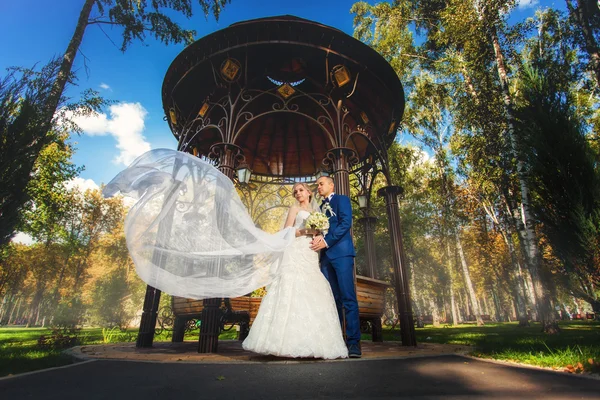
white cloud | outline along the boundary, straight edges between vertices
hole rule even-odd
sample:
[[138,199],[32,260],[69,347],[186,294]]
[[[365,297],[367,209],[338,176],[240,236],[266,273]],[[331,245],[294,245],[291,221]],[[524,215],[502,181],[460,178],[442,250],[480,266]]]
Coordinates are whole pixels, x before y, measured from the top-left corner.
[[427,152],[422,149],[418,149],[418,157],[417,164],[423,165],[428,163],[431,161],[431,157]]
[[112,90],[109,85],[105,83],[102,83],[98,86],[102,89],[107,90],[111,90],[112,92]]
[[26,245],[30,245],[34,243],[34,242],[33,238],[29,235],[25,233],[21,232],[18,232],[12,239],[11,241],[16,243],[20,243]]
[[110,117],[103,113],[98,114],[91,116],[79,116],[73,118],[74,122],[87,134],[91,136],[102,136],[111,135],[116,139],[117,143],[116,147],[120,150],[119,155],[112,161],[128,166],[135,158],[151,149],[150,145],[145,139],[142,133],[145,127],[144,120],[148,113],[140,103],[120,103],[109,107]]
[[522,9],[531,8],[539,4],[539,0],[518,0],[517,3],[518,8]]
[[69,189],[76,187],[77,187],[82,191],[80,192],[84,192],[89,189],[91,190],[98,189],[99,189],[99,186],[91,179],[85,179],[78,177],[76,177],[71,180],[67,182],[66,182],[65,186]]
[[122,196],[121,195],[121,199],[123,203],[123,204],[126,208],[130,208],[138,201],[130,197]]

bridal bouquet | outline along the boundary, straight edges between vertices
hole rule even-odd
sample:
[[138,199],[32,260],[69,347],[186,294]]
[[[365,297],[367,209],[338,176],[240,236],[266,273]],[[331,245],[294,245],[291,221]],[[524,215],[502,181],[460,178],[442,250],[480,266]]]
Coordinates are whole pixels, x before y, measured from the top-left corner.
[[307,229],[313,229],[318,231],[324,234],[326,234],[329,228],[329,219],[324,213],[315,211],[311,213],[307,219],[305,224]]

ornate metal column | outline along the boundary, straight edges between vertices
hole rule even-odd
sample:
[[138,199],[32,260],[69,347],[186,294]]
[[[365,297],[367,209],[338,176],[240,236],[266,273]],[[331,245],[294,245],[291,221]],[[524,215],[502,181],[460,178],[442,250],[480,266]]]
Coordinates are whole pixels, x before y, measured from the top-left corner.
[[388,186],[378,190],[378,195],[385,198],[391,242],[392,260],[394,267],[394,281],[399,311],[401,330],[401,340],[403,346],[416,346],[416,341],[411,303],[406,260],[404,251],[398,206],[398,197],[403,191],[401,187],[397,186]]
[[365,236],[366,267],[367,276],[371,278],[378,279],[376,265],[376,256],[374,236],[375,227],[377,219],[376,217],[364,216],[358,220],[362,225]]
[[147,285],[142,314],[136,343],[136,347],[143,348],[152,347],[157,317],[158,308],[161,295],[161,291],[149,285]]
[[350,196],[349,170],[350,166],[358,162],[358,159],[355,151],[349,148],[340,147],[329,150],[326,154],[323,164],[328,166],[333,172],[333,177],[335,184],[335,193],[343,195]]
[[[222,299],[220,298],[203,299],[203,308],[201,318],[198,353],[215,353],[218,349],[218,338],[220,333],[222,312],[220,308]],[[217,161],[219,170],[230,179],[233,180],[235,175],[235,169],[239,162],[243,160],[243,155],[241,149],[237,146],[225,143],[219,143],[212,146],[209,157]]]
[[[136,347],[141,348],[152,347],[155,331],[161,291],[149,285],[147,285],[140,325],[136,342]],[[166,218],[160,221],[158,228],[157,244],[164,244],[170,240],[172,224],[172,218]],[[155,250],[153,254],[153,262],[157,265],[162,265],[166,260],[166,255],[162,254]],[[171,191],[167,196],[165,203],[168,203],[168,197],[176,196],[180,188],[178,185],[173,187]],[[173,172],[174,177],[181,166],[181,160],[176,160]]]

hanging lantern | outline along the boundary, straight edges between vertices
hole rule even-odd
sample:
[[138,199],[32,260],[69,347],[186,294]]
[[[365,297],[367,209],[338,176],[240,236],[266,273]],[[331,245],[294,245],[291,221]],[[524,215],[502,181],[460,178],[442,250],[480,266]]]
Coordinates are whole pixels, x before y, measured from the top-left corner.
[[208,102],[204,102],[198,113],[198,114],[200,117],[204,117],[206,114],[209,108],[209,106]]
[[251,176],[251,171],[246,165],[242,165],[236,170],[239,182],[243,184],[248,184],[250,180]]
[[316,180],[320,179],[320,178],[325,176],[329,176],[329,175],[326,171],[320,170],[318,170],[315,175]]
[[396,126],[396,122],[394,121],[393,120],[389,128],[388,133],[390,136],[393,132],[394,133]]
[[338,87],[341,87],[345,85],[351,81],[350,73],[346,67],[342,65],[336,65],[332,70],[332,74],[336,83]]
[[357,197],[359,205],[360,208],[363,209],[367,208],[367,197],[365,193],[362,193],[357,196]]
[[169,115],[171,123],[174,125],[178,124],[177,123],[177,119],[175,110],[172,107],[169,111]]

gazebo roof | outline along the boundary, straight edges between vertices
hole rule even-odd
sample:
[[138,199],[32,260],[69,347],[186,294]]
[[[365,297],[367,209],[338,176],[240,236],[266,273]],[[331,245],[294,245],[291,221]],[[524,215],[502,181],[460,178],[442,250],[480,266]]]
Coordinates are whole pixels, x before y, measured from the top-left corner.
[[[386,60],[370,47],[337,29],[304,19],[286,15],[239,22],[201,38],[183,50],[167,70],[162,89],[163,106],[174,134],[181,141],[183,131],[193,127],[194,134],[185,137],[200,154],[207,155],[212,145],[222,142],[235,144],[241,148],[253,173],[261,175],[295,177],[312,175],[321,168],[321,161],[330,148],[347,147],[355,150],[360,160],[373,154],[377,148],[387,147],[393,139],[404,109],[404,92],[396,73]],[[339,101],[344,115],[343,129],[336,129],[323,119],[324,107],[335,108]],[[342,87],[337,86],[332,70],[340,67],[348,70],[352,81]],[[222,107],[227,96],[233,100],[243,91],[252,101],[242,97],[235,107]],[[222,71],[232,65],[240,71],[234,79],[226,79]],[[286,84],[295,92],[289,98],[276,91]],[[202,118],[197,117],[205,103],[211,103],[210,111]]]

